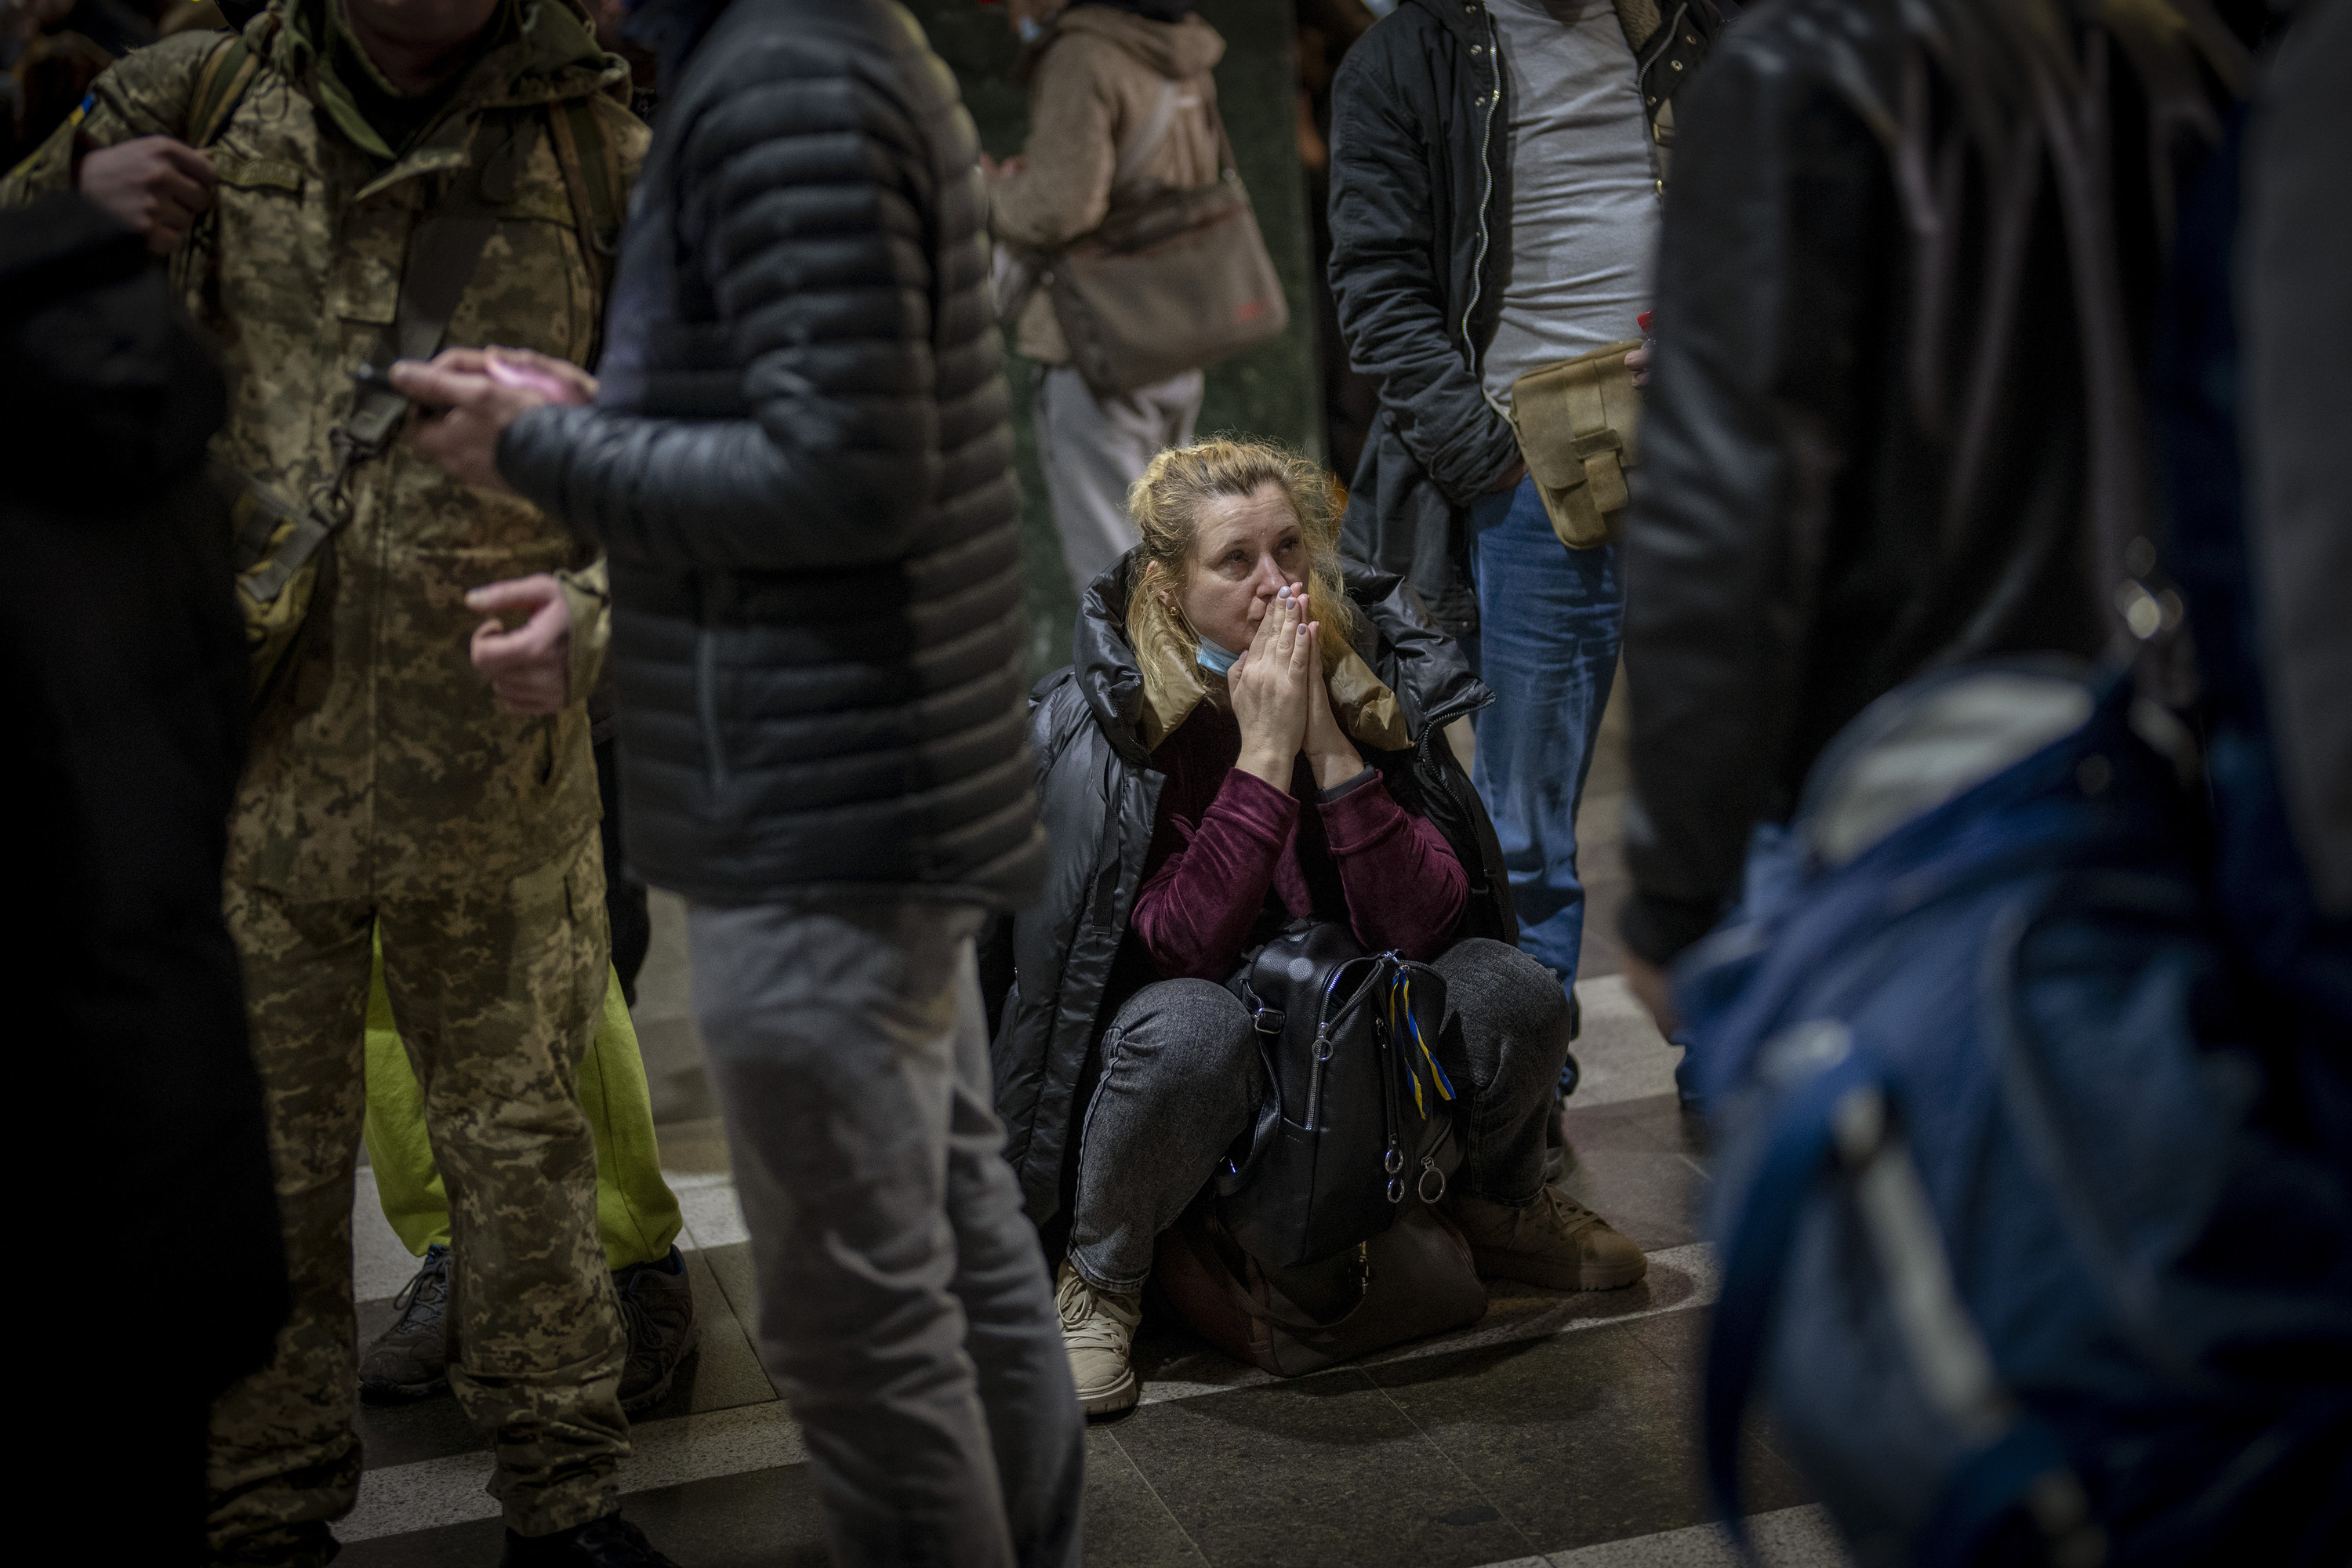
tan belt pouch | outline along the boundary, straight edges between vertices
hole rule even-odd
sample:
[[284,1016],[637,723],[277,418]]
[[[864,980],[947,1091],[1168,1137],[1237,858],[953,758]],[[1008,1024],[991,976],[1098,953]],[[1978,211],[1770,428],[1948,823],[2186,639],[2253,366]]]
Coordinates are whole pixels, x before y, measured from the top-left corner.
[[1635,464],[1640,401],[1623,357],[1639,344],[1638,340],[1614,344],[1525,374],[1513,384],[1511,418],[1521,451],[1558,538],[1571,550],[1595,547],[1615,539],[1629,496],[1627,473]]

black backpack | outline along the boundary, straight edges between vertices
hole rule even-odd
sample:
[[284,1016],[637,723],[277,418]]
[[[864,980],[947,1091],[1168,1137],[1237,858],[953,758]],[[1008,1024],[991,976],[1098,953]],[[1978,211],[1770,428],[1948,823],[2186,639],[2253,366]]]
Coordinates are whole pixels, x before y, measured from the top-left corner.
[[1445,1012],[1446,983],[1434,970],[1391,952],[1366,955],[1344,925],[1302,921],[1259,950],[1235,988],[1255,1021],[1268,1086],[1245,1152],[1227,1162],[1215,1182],[1221,1224],[1243,1250],[1271,1267],[1286,1268],[1332,1257],[1387,1231],[1408,1198],[1435,1205],[1463,1155],[1454,1116],[1466,1106],[1455,1086],[1465,1071],[1446,1064],[1441,1033]]

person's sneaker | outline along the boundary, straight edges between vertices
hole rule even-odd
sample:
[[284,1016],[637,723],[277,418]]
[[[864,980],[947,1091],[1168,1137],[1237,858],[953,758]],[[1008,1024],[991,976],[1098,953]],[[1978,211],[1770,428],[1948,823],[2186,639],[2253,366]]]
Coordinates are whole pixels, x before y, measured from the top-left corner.
[[633,1415],[658,1404],[669,1394],[677,1373],[699,1344],[692,1282],[676,1246],[661,1262],[629,1266],[614,1275],[629,1351],[618,1390],[624,1413]]
[[400,1314],[367,1350],[358,1365],[362,1398],[378,1404],[408,1402],[447,1390],[448,1363],[446,1317],[449,1291],[450,1248],[439,1245],[429,1247],[419,1270],[395,1299]]
[[653,1546],[635,1524],[614,1513],[581,1526],[547,1536],[525,1537],[508,1528],[499,1568],[678,1568],[675,1562]]
[[1459,1194],[1450,1197],[1450,1210],[1469,1241],[1476,1271],[1483,1277],[1508,1279],[1566,1291],[1610,1289],[1630,1286],[1645,1276],[1646,1258],[1639,1247],[1560,1189],[1547,1184],[1532,1204],[1517,1208]]
[[1066,1260],[1061,1266],[1056,1295],[1065,1343],[1082,1410],[1088,1415],[1112,1415],[1131,1408],[1139,1399],[1139,1385],[1130,1363],[1130,1346],[1141,1316],[1140,1293],[1109,1292],[1092,1286]]

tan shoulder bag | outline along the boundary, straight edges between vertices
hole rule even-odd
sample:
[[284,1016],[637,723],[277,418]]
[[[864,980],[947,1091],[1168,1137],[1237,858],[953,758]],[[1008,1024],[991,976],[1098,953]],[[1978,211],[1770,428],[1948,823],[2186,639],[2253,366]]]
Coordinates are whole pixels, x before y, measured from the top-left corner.
[[1557,535],[1570,549],[1587,549],[1614,541],[1630,495],[1626,472],[1635,466],[1640,399],[1624,357],[1640,344],[1636,341],[1621,342],[1527,373],[1513,383],[1511,419],[1523,455]]

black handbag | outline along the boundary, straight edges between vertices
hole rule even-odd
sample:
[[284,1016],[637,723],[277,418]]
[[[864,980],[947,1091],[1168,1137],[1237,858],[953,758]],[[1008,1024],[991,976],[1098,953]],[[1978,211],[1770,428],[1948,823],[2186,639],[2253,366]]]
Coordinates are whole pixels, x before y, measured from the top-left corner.
[[1234,986],[1255,1020],[1267,1088],[1244,1152],[1229,1159],[1215,1179],[1218,1218],[1236,1245],[1269,1267],[1287,1269],[1329,1258],[1386,1232],[1408,1197],[1434,1205],[1461,1159],[1454,1118],[1465,1108],[1455,1078],[1439,1058],[1447,990],[1441,975],[1392,952],[1366,955],[1347,928],[1329,922],[1300,922],[1257,951]]

